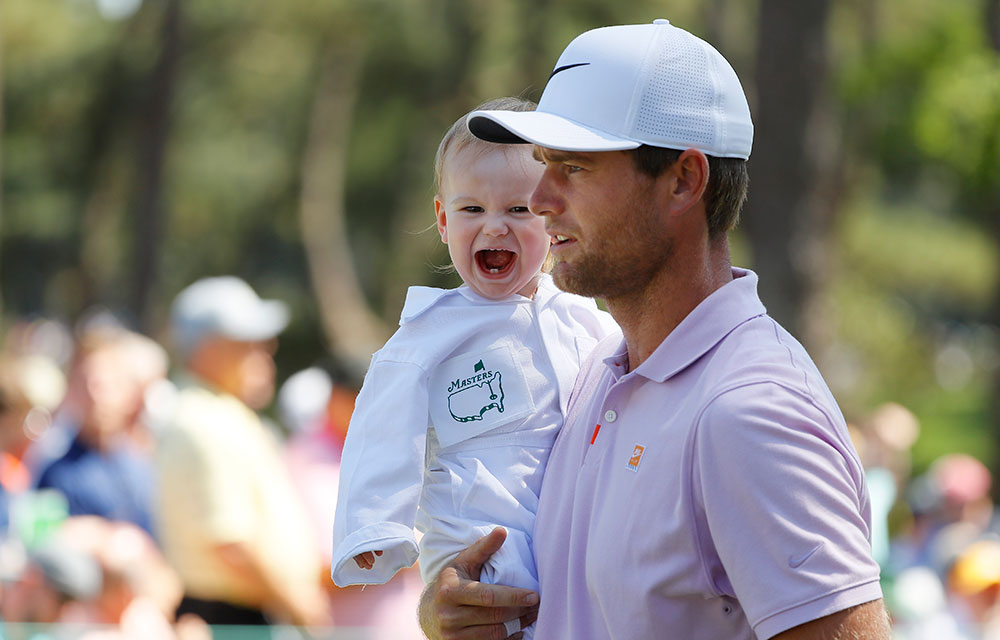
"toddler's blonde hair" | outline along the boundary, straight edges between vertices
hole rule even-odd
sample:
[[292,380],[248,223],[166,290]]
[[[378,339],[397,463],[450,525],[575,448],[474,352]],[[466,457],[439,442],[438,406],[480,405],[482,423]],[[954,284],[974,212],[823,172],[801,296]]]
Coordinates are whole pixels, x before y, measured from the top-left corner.
[[[501,147],[505,148],[509,145],[500,145],[482,140],[476,137],[470,132],[466,123],[467,113],[453,123],[441,140],[435,156],[434,171],[435,187],[436,193],[441,194],[441,185],[444,167],[448,155],[470,147],[482,148],[484,151]],[[482,103],[473,110],[497,110],[522,112],[535,110],[536,104],[532,101],[514,97],[502,97]]]

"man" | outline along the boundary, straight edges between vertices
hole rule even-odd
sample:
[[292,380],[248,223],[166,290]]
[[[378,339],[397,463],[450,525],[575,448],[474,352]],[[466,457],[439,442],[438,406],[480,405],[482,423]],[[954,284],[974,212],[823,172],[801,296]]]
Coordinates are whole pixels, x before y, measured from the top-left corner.
[[[66,497],[70,515],[96,515],[110,520],[131,522],[153,535],[151,512],[154,478],[151,461],[133,437],[142,407],[145,390],[167,374],[167,356],[163,348],[149,338],[114,324],[98,324],[82,328],[77,339],[68,377],[66,396],[55,418],[56,430],[70,440],[61,455],[50,462],[39,475],[37,488],[56,489]],[[54,443],[59,438],[52,436],[50,442]]]
[[30,626],[20,630],[17,623],[30,623],[36,625],[70,624],[88,621],[92,616],[93,603],[103,587],[101,569],[94,556],[64,545],[48,541],[30,550],[15,580],[4,585],[3,597],[0,601],[0,620],[12,626],[5,628],[0,625],[0,635],[6,638],[39,637],[43,634],[32,634]]
[[[467,121],[474,134],[496,142],[532,143],[545,171],[530,200],[531,211],[545,218],[556,263],[552,273],[558,286],[575,293],[603,298],[624,332],[623,344],[603,342],[582,370],[543,482],[533,540],[541,593],[535,637],[585,639],[889,638],[875,563],[870,554],[869,505],[863,472],[834,399],[803,348],[767,315],[756,293],[756,275],[730,266],[727,238],[745,198],[752,125],[745,95],[732,67],[712,46],[661,19],[652,24],[611,27],[585,32],[567,47],[551,75],[536,113],[473,112]],[[462,552],[425,591],[421,623],[431,638],[503,638],[534,620],[535,593],[477,583],[479,564],[502,544],[504,533],[499,529]]]
[[171,308],[171,332],[177,354],[186,372],[171,413],[160,411],[160,436],[156,447],[160,486],[158,518],[165,555],[181,576],[186,595],[176,613],[195,613],[211,624],[264,625],[273,619],[302,626],[327,623],[329,611],[321,589],[322,568],[314,552],[307,517],[280,457],[278,444],[254,411],[268,405],[274,392],[274,342],[288,322],[288,311],[282,302],[261,300],[245,281],[229,276],[199,280],[178,294]]

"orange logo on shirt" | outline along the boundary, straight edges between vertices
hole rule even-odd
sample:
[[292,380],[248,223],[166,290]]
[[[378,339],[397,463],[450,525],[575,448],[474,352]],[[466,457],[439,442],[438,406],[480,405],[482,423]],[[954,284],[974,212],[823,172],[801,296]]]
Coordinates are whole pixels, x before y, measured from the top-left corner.
[[632,471],[637,471],[644,452],[644,447],[636,443],[633,450],[632,454],[626,467]]

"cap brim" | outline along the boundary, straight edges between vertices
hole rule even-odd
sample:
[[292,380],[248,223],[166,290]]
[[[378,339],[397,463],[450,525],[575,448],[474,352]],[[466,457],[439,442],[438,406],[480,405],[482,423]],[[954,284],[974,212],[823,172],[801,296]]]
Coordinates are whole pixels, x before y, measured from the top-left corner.
[[218,328],[220,334],[230,339],[250,342],[268,340],[277,336],[287,327],[290,317],[289,310],[283,302],[276,300],[263,300],[252,317],[242,318],[240,322],[227,324]]
[[477,137],[487,141],[501,143],[529,143],[548,148],[566,151],[594,152],[633,149],[639,147],[641,143],[588,127],[554,114],[540,111],[521,112],[505,111],[473,111],[467,118],[468,129]]

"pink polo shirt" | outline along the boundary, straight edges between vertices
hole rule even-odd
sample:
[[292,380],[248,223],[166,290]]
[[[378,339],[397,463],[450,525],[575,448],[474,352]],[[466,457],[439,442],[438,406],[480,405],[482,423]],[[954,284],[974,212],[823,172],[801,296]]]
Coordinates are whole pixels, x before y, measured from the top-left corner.
[[603,341],[580,374],[563,431],[556,441],[545,475],[534,533],[542,602],[535,637],[556,640],[677,638],[724,640],[766,638],[803,623],[880,597],[879,568],[871,556],[869,500],[862,470],[836,402],[803,347],[767,315],[756,293],[757,276],[734,268],[735,279],[706,298],[639,367],[629,373],[625,343]]

